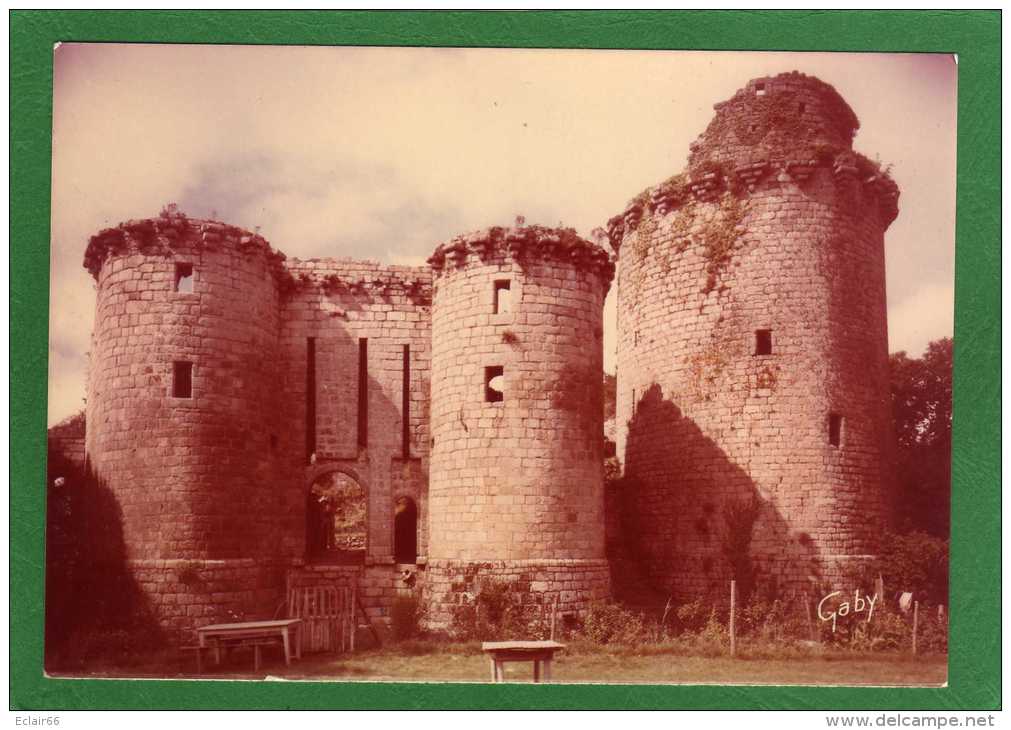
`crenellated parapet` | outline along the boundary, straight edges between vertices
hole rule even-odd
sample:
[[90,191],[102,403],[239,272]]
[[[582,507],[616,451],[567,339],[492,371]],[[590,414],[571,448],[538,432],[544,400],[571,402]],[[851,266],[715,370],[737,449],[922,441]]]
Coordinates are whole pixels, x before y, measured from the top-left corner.
[[623,212],[609,221],[607,227],[611,247],[618,251],[623,236],[635,231],[645,216],[665,216],[693,204],[719,201],[727,193],[743,199],[761,190],[793,186],[810,195],[819,176],[832,182],[849,206],[876,213],[883,230],[889,226],[898,215],[898,188],[880,164],[852,150],[852,141],[860,123],[851,108],[832,86],[814,77],[792,72],[752,80],[727,100],[714,105],[715,116],[703,134],[690,147],[688,170],[633,198]]
[[111,228],[103,229],[89,239],[83,262],[84,267],[97,279],[105,261],[112,257],[135,254],[153,257],[172,257],[179,249],[229,250],[243,256],[264,255],[282,293],[292,284],[283,265],[286,255],[273,249],[262,236],[235,226],[216,221],[190,218],[170,204],[157,218],[129,220]]
[[483,264],[499,255],[512,260],[522,267],[545,260],[572,265],[575,269],[592,272],[600,278],[606,289],[614,276],[614,264],[607,252],[595,244],[582,238],[572,229],[521,226],[512,228],[504,227],[493,227],[457,237],[439,246],[428,260],[436,278],[473,264]]
[[740,523],[756,583],[809,591],[826,582],[842,585],[848,570],[879,551],[890,471],[884,233],[898,213],[898,189],[885,168],[851,149],[857,117],[831,86],[813,78],[793,73],[753,80],[716,107],[715,117],[692,147],[686,170],[638,194],[607,226],[611,247],[622,256],[618,273],[616,367],[616,452],[634,494],[638,554],[650,581],[685,596],[703,594],[739,572],[738,564],[712,536],[714,525]]
[[404,299],[420,306],[430,305],[432,294],[432,271],[427,267],[382,265],[376,262],[347,259],[287,259],[285,267],[293,282],[294,290],[301,293],[316,289],[326,296],[339,299],[348,298],[376,301],[389,301]]
[[644,217],[669,215],[696,203],[714,202],[729,194],[743,200],[760,188],[792,186],[807,190],[818,172],[823,170],[840,191],[859,194],[855,202],[868,211],[875,211],[884,230],[898,215],[898,186],[877,163],[858,153],[848,149],[834,150],[822,148],[805,150],[784,150],[781,154],[736,164],[710,162],[686,173],[679,174],[656,186],[648,189],[628,203],[624,211],[607,222],[608,240],[615,252],[619,252],[623,237],[637,230]]

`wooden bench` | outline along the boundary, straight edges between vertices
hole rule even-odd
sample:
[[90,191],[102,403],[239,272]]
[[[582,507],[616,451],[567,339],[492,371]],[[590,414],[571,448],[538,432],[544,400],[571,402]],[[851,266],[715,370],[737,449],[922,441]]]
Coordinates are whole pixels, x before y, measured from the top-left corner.
[[254,671],[258,672],[261,665],[262,656],[261,651],[262,647],[269,646],[277,647],[281,645],[279,641],[275,639],[259,639],[255,640],[245,640],[238,643],[237,646],[244,647],[252,647],[254,658]]
[[270,643],[275,640],[280,640],[283,646],[286,665],[290,665],[293,653],[295,658],[301,658],[301,645],[299,631],[302,619],[295,618],[281,620],[246,622],[227,624],[218,624],[201,627],[196,630],[199,646],[215,649],[215,662],[220,663],[221,649],[231,645],[257,641]]
[[542,665],[543,667],[543,682],[551,682],[553,656],[555,652],[566,647],[562,644],[549,640],[545,641],[526,641],[482,642],[482,651],[489,655],[493,682],[504,682],[504,663],[533,661],[533,681],[537,683],[542,681]]

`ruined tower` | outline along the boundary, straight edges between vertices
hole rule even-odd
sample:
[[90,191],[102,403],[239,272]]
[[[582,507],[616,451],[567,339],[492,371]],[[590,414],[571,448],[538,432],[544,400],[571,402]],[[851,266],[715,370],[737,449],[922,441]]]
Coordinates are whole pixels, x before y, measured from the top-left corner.
[[104,530],[121,530],[122,560],[161,627],[167,633],[236,613],[273,611],[275,594],[264,588],[276,566],[278,488],[273,453],[277,431],[278,297],[282,279],[280,258],[261,237],[220,223],[190,219],[168,210],[161,217],[127,222],[91,238],[84,263],[97,281],[97,308],[92,338],[87,409],[87,450],[90,470],[111,495],[109,515],[98,515]]
[[716,108],[715,118],[691,148],[688,170],[643,192],[609,223],[610,244],[621,253],[618,268],[617,418],[618,452],[624,467],[623,495],[635,525],[636,546],[656,587],[688,596],[735,577],[747,584],[798,588],[840,578],[851,566],[875,552],[885,516],[890,450],[885,283],[883,234],[897,215],[898,190],[885,171],[851,149],[858,119],[833,87],[796,72],[752,81]]
[[559,601],[559,612],[573,612],[608,594],[608,569],[604,554],[602,459],[602,306],[614,269],[605,251],[570,232],[532,227],[494,228],[458,238],[438,247],[430,261],[433,268],[430,500],[430,552],[427,583],[432,624],[446,626],[460,603],[472,600],[485,580],[514,585],[523,602]]

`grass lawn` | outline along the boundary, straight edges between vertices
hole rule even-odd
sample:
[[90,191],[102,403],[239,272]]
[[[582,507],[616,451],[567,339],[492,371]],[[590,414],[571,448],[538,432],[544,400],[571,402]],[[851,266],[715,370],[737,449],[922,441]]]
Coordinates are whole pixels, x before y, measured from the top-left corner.
[[[778,684],[943,686],[947,678],[947,654],[911,656],[905,654],[802,651],[777,656],[743,652],[742,657],[686,655],[667,647],[653,645],[637,649],[625,647],[600,647],[576,642],[556,656],[553,673],[555,682],[592,683]],[[202,678],[280,678],[292,680],[430,681],[489,682],[490,673],[488,659],[481,653],[479,644],[437,644],[425,642],[411,642],[382,649],[370,649],[350,654],[312,654],[286,668],[278,651],[265,651],[262,669],[254,675],[249,651],[235,650],[221,666],[205,666]],[[102,666],[85,669],[84,675],[116,677],[196,677],[194,659],[172,655],[142,659],[128,667]],[[531,682],[532,666],[528,664],[506,664],[507,681]]]

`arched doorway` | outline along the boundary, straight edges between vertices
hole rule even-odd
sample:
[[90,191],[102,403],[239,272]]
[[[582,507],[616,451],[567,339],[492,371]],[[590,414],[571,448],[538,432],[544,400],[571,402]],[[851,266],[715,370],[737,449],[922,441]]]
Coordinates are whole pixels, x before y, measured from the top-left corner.
[[414,500],[406,496],[401,496],[396,500],[394,512],[394,559],[396,563],[407,564],[414,564],[417,560],[417,533],[418,511]]
[[335,470],[319,474],[311,483],[307,493],[306,517],[307,555],[313,561],[356,564],[364,562],[367,545],[367,493],[363,486],[347,473]]

